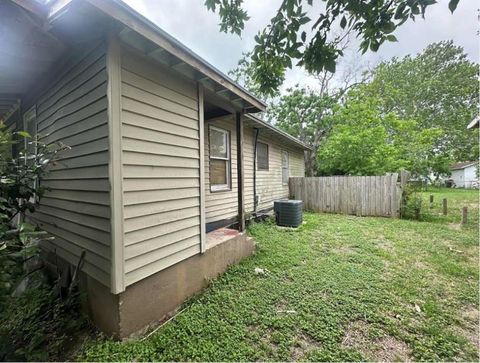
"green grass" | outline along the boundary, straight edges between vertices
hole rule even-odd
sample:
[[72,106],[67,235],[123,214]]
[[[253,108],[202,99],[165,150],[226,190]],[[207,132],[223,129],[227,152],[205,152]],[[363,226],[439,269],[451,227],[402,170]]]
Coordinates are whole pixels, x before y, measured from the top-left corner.
[[[95,361],[247,361],[267,360],[282,361],[298,360],[331,361],[373,360],[478,361],[478,312],[479,292],[478,253],[478,214],[477,195],[475,191],[434,191],[436,203],[427,222],[324,214],[306,214],[304,226],[295,231],[280,229],[270,222],[252,225],[248,231],[256,239],[258,246],[256,254],[217,279],[201,294],[189,300],[184,311],[145,340],[134,340],[123,343],[97,337],[86,342],[77,359]],[[461,207],[468,202],[471,218],[467,226],[458,226]],[[448,197],[450,209],[447,217],[439,216],[443,196]],[[266,269],[266,275],[255,275],[255,267]],[[425,192],[425,199],[433,192]]]

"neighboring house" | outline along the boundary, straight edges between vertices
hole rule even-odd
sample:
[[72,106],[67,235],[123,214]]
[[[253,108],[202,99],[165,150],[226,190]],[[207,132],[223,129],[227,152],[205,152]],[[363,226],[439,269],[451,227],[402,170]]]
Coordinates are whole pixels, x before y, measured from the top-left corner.
[[[71,147],[41,183],[51,189],[42,200],[39,210],[29,217],[56,238],[43,244],[49,260],[65,266],[65,272],[78,263],[82,251],[86,251],[81,286],[87,292],[89,312],[99,329],[122,338],[162,318],[231,264],[252,253],[255,245],[243,232],[246,218],[250,215],[272,208],[274,199],[288,198],[288,177],[304,175],[304,152],[308,147],[289,135],[256,118],[252,114],[265,110],[265,104],[121,1],[111,0],[52,0],[44,6],[33,0],[0,1],[0,117],[10,129],[24,129],[42,136],[44,142],[60,141]],[[218,228],[237,224],[238,230]]]
[[477,170],[478,162],[462,162],[460,163],[456,163],[451,166],[451,173],[452,171],[451,179],[454,183],[456,188],[469,188],[478,187],[478,181]]

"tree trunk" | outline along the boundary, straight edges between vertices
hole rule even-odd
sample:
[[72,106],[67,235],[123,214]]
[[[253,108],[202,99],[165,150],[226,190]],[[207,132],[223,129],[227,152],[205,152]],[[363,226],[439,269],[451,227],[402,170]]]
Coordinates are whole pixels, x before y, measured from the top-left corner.
[[306,176],[310,177],[315,176],[316,172],[316,167],[315,163],[316,159],[316,153],[313,151],[309,150],[305,151],[305,172]]

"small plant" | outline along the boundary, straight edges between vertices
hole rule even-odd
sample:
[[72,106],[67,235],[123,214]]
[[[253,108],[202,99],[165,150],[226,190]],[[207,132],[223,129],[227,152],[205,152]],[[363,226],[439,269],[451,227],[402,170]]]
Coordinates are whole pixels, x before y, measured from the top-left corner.
[[46,233],[30,223],[26,217],[28,213],[34,213],[36,208],[47,189],[40,186],[39,180],[48,172],[48,168],[54,163],[59,153],[68,148],[60,143],[54,143],[46,144],[40,141],[39,135],[33,137],[26,132],[20,131],[15,134],[27,141],[27,147],[14,156],[9,153],[9,148],[13,142],[11,137],[5,129],[4,125],[0,123],[0,149],[2,153],[0,157],[0,286],[1,299],[13,291],[21,276],[32,271],[26,271],[26,264],[38,254],[38,238],[47,238]]
[[[43,269],[42,261],[38,257],[39,241],[50,238],[47,233],[31,223],[28,218],[29,214],[34,213],[47,189],[40,185],[40,180],[48,171],[50,166],[56,162],[59,153],[69,147],[57,142],[48,144],[41,141],[40,136],[32,136],[25,132],[17,132],[15,136],[26,141],[27,147],[15,155],[11,155],[12,137],[5,129],[4,125],[0,123],[0,306],[2,310],[0,317],[0,360],[32,360],[41,361],[58,357],[73,334],[86,321],[79,317],[78,301],[75,286],[76,281],[72,282],[67,294],[59,294],[60,289],[53,288],[46,280],[44,275],[37,272]],[[76,271],[83,261],[83,253]]]
[[77,294],[71,294],[65,299],[59,297],[50,285],[37,276],[37,284],[35,289],[28,289],[22,296],[8,298],[4,305],[4,311],[0,317],[0,361],[33,361],[62,360],[67,346],[75,338],[75,333],[82,328],[86,327],[87,321],[79,314],[79,300]]
[[423,216],[426,212],[422,208],[423,204],[423,200],[418,190],[420,187],[411,184],[407,184],[404,188],[402,196],[401,218],[408,219],[421,220]]

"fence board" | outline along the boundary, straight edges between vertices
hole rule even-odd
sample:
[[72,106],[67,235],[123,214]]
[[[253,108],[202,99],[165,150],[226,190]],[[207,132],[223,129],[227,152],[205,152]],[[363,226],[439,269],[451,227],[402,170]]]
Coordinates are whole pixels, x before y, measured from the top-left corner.
[[375,216],[398,217],[399,213],[403,183],[404,185],[405,175],[402,174],[402,181],[398,184],[398,173],[393,173],[382,176],[343,176],[321,177],[293,177],[289,179],[290,196],[295,199],[299,199],[303,200],[305,209],[317,212],[329,212],[362,216]]

